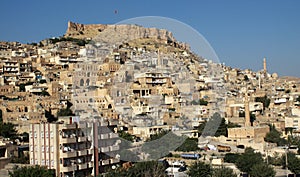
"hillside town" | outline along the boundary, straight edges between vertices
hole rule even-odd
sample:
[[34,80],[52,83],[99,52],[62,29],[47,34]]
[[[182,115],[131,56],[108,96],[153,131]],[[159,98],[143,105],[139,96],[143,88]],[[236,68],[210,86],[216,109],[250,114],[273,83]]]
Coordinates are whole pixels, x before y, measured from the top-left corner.
[[[150,29],[134,25],[86,25],[69,22],[67,31],[64,36],[46,39],[37,43],[25,44],[17,42],[0,42],[0,92],[1,128],[0,149],[0,176],[7,176],[14,166],[44,166],[48,169],[52,169],[57,177],[70,177],[99,176],[121,168],[128,168],[141,161],[167,161],[169,165],[164,174],[168,176],[189,176],[194,162],[200,161],[214,168],[226,167],[232,170],[236,176],[247,175],[239,165],[227,159],[229,155],[243,154],[252,149],[254,154],[259,153],[267,164],[271,164],[277,177],[300,173],[299,165],[295,170],[287,159],[284,166],[273,162],[292,153],[297,160],[300,150],[300,78],[282,77],[275,73],[268,73],[268,58],[261,58],[261,70],[257,71],[237,69],[196,55],[187,44],[178,41],[167,30]],[[195,144],[191,149],[182,147],[191,141]],[[4,131],[7,126],[16,131]],[[300,159],[292,163],[300,163]]]

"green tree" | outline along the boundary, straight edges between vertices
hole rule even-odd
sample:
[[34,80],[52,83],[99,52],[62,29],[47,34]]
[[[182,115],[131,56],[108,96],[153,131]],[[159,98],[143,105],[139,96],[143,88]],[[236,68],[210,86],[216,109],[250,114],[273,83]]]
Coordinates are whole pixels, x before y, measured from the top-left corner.
[[265,163],[260,163],[258,164],[254,164],[249,173],[251,177],[275,177],[276,172],[275,171],[273,168]]
[[75,115],[70,108],[64,108],[66,109],[61,109],[57,114],[57,116],[74,116]]
[[26,91],[25,86],[25,84],[20,84],[19,87],[19,91],[21,92],[25,92]]
[[43,90],[41,93],[42,96],[50,96],[50,95],[47,91]]
[[240,154],[234,153],[226,153],[224,159],[225,162],[232,163],[236,163],[240,156]]
[[267,134],[265,138],[265,140],[266,142],[275,143],[279,146],[282,146],[287,144],[287,140],[283,138],[279,137],[281,136],[281,133],[277,130],[276,129],[274,125],[270,125],[270,132],[268,133]]
[[[241,127],[237,124],[235,124],[230,122],[227,124],[226,125],[226,121],[223,117],[222,119],[219,114],[214,114],[209,120],[209,122],[205,122],[199,125],[198,129],[198,133],[204,136],[206,136],[210,135],[218,137],[223,135],[227,137],[228,135],[228,128]],[[217,125],[217,131],[216,129],[215,133],[211,131],[212,130],[216,128]],[[204,132],[205,127],[207,130],[205,131]],[[209,124],[208,126],[206,125]],[[210,130],[208,130],[209,128]]]
[[260,102],[263,103],[264,109],[269,107],[270,103],[270,99],[265,95],[264,97],[256,97],[255,100],[256,102]]
[[213,169],[213,177],[230,177],[237,176],[233,171],[232,169],[228,168],[222,166],[221,168],[217,168]]
[[[288,169],[292,172],[296,174],[299,174],[300,172],[300,159],[296,157],[297,156],[293,153],[290,152],[286,155],[288,155]],[[282,157],[282,164],[283,168],[286,168],[286,157],[284,154]]]
[[282,164],[282,158],[281,160],[282,157],[278,155],[280,154],[276,153],[275,153],[273,157],[269,156],[268,155],[268,160],[269,164],[276,166],[281,166]]
[[156,161],[146,161],[148,162],[144,162],[136,163],[132,169],[131,167],[128,171],[128,176],[143,177],[164,177],[166,176],[165,172],[166,168],[162,165],[164,164],[159,163]]
[[105,176],[106,177],[116,177],[114,176],[123,177],[166,177],[165,171],[166,169],[166,167],[162,164],[156,161],[148,161],[146,162],[139,162],[133,165],[133,166],[126,170],[122,168],[116,169],[117,170],[112,170],[106,173]]
[[191,177],[212,177],[213,171],[210,165],[208,164],[203,163],[205,162],[197,162],[193,163],[190,167],[188,172],[186,173]]
[[45,167],[37,166],[30,166],[28,167],[17,167],[13,168],[13,171],[10,171],[9,174],[10,177],[55,177],[55,171],[53,170],[49,170]]
[[131,135],[131,134],[124,131],[119,131],[118,133],[119,137],[128,141],[129,141],[133,142],[135,138],[135,136]]
[[3,123],[2,108],[1,110],[0,108],[0,124]]
[[19,157],[13,157],[11,161],[11,163],[28,164],[30,163],[29,160],[29,155],[22,154],[21,153]]
[[0,136],[2,136],[6,138],[15,139],[17,135],[17,132],[15,128],[15,125],[10,123],[0,123]]
[[195,151],[199,150],[198,145],[198,139],[196,138],[187,138],[181,146],[176,149],[176,151],[185,151],[183,152]]
[[161,132],[151,135],[150,134],[150,138],[146,141],[151,141],[159,139],[170,132],[169,130],[162,130]]
[[256,153],[255,154],[254,149],[248,147],[245,149],[245,153],[241,154],[239,158],[237,160],[235,164],[242,172],[247,172],[248,174],[251,170],[254,164],[259,164],[263,163],[263,159],[261,154],[260,153]]
[[208,104],[208,102],[206,100],[202,99],[200,99],[199,102],[200,105],[204,105],[207,106]]

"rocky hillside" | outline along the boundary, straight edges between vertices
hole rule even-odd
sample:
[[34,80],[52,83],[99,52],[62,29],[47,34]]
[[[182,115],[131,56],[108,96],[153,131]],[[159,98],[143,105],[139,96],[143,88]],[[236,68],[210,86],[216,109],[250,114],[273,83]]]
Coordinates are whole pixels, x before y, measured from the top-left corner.
[[113,44],[117,43],[121,43],[132,40],[137,39],[150,38],[164,41],[173,45],[179,48],[185,49],[189,49],[189,46],[187,44],[178,42],[174,37],[172,33],[164,29],[150,28],[146,28],[141,26],[135,25],[129,25],[125,24],[117,25],[92,24],[83,24],[75,23],[68,21],[68,28],[64,37],[68,37],[84,39],[90,39],[109,43]]

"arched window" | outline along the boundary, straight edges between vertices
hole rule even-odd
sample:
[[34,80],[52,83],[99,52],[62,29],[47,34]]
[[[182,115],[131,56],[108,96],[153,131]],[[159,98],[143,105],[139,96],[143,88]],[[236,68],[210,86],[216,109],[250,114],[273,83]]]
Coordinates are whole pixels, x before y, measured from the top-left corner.
[[80,86],[84,86],[84,80],[82,78],[80,81]]
[[118,90],[117,92],[117,96],[121,96],[121,91]]
[[121,100],[121,103],[125,103],[125,99],[123,97]]
[[88,78],[86,81],[86,86],[89,86],[90,84],[90,80]]

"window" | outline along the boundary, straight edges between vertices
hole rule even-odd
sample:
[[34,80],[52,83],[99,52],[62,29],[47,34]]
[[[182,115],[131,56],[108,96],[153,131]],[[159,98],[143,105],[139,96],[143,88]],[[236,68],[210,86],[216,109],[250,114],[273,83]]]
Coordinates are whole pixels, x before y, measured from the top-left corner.
[[54,152],[54,148],[55,147],[51,146],[51,152]]
[[45,160],[43,159],[42,158],[41,165],[45,165]]
[[35,159],[35,164],[38,165],[39,164],[37,159]]
[[46,133],[45,137],[48,137],[48,131],[46,131]]
[[41,134],[41,138],[44,138],[44,132],[42,130]]
[[32,153],[33,149],[33,146],[31,144],[30,146],[30,150]]
[[44,151],[44,145],[42,145],[41,150],[43,153]]
[[46,160],[46,165],[49,166],[49,159]]
[[35,130],[34,133],[34,138],[37,138],[37,134]]
[[46,148],[46,152],[49,152],[49,146],[47,144]]
[[51,160],[51,167],[54,167],[54,160]]
[[53,131],[50,132],[50,137],[53,138]]

